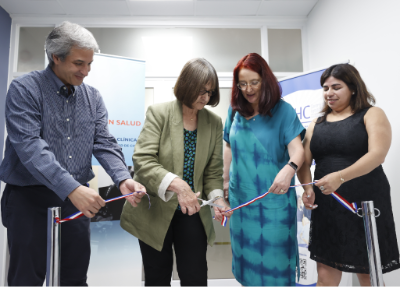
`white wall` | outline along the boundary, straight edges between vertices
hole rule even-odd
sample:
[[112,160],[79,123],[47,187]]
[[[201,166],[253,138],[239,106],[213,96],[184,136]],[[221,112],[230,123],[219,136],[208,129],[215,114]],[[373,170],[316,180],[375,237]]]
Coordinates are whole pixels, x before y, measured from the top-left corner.
[[182,68],[187,61],[193,58],[200,57],[205,58],[212,63],[217,72],[232,72],[239,59],[250,52],[261,53],[261,37],[259,29],[215,28],[100,28],[88,27],[96,39],[100,47],[101,53],[129,57],[139,59],[146,60],[146,76],[178,76]]
[[[101,53],[128,57],[138,59],[146,60],[146,77],[173,76],[178,76],[184,64],[190,59],[196,57],[203,57],[210,61],[218,72],[232,72],[239,59],[251,52],[263,53],[274,72],[303,72],[303,62],[301,29],[269,29],[265,27],[265,31],[258,28],[139,28],[113,27],[88,27],[95,37],[100,47]],[[45,64],[44,41],[54,26],[47,25],[38,27],[26,26],[21,26],[19,33],[18,58],[16,72],[27,72],[44,69]],[[266,51],[262,52],[261,43],[263,37],[265,41]]]
[[45,66],[45,57],[44,44],[48,34],[49,34],[54,27],[21,27],[19,36],[20,38],[18,50],[18,64],[17,68],[18,72],[29,72],[35,70],[43,70]]
[[[400,147],[400,116],[398,111],[400,106],[399,92],[397,88],[400,75],[400,19],[398,15],[400,8],[400,0],[320,0],[309,15],[307,29],[309,68],[327,67],[334,64],[348,59],[356,66],[370,91],[374,94],[377,101],[376,105],[382,108],[387,115],[392,126],[393,139],[390,151],[383,166],[391,185],[393,210],[396,226],[397,238],[400,239],[400,211],[398,207],[400,203],[398,180],[400,157],[399,151]],[[384,275],[384,279],[387,286],[400,286],[400,269]]]
[[301,29],[268,29],[268,42],[269,64],[273,72],[303,72],[303,61],[302,42]]

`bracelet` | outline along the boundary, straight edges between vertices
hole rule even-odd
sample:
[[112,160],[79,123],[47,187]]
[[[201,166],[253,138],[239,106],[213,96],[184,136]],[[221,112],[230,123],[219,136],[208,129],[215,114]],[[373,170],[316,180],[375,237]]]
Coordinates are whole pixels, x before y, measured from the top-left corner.
[[342,184],[346,181],[342,178],[341,171],[338,171],[339,173],[341,184]]

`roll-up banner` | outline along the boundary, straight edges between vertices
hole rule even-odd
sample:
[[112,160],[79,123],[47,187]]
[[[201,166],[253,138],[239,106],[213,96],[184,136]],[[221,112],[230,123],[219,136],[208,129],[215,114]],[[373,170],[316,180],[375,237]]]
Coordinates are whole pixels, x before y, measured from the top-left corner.
[[[108,112],[108,127],[110,132],[115,138],[122,149],[126,164],[131,170],[134,147],[144,123],[145,93],[145,62],[141,60],[101,54],[95,54],[90,73],[85,79],[85,83],[94,87],[100,92]],[[120,216],[125,198],[108,204],[98,212],[91,222],[91,257],[87,281],[90,286],[142,286],[142,262],[138,240],[120,227]],[[93,180],[89,182],[91,188],[98,192],[105,200],[121,195],[117,187],[112,187],[113,183],[111,179],[94,156],[92,162],[92,168],[96,176]]]
[[[320,84],[320,78],[325,69],[317,70],[287,78],[280,81],[282,89],[282,96],[284,100],[292,105],[304,127],[307,128],[310,123],[316,118],[322,115],[321,111],[324,105],[323,90]],[[310,259],[310,253],[308,250],[311,213],[313,211],[305,209],[302,200],[303,188],[296,188],[297,200],[297,236],[299,251],[299,261],[300,277],[297,286],[315,286],[317,281],[317,276],[316,262]],[[352,280],[350,273],[343,273],[340,286],[351,286]],[[314,174],[315,166],[314,160],[311,167],[312,176]],[[299,184],[299,182],[296,175],[296,184]]]

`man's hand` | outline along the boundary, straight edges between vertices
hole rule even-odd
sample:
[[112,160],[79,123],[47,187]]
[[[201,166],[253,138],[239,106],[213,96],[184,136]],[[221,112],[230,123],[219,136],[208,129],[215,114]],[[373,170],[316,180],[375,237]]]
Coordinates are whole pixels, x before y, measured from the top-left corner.
[[105,206],[105,202],[98,193],[94,191],[94,190],[84,186],[80,186],[77,188],[68,195],[68,197],[71,201],[73,205],[87,217],[90,218],[94,217],[97,212],[98,212],[100,208]]
[[137,204],[140,203],[141,199],[146,193],[146,189],[144,186],[137,182],[132,179],[126,179],[120,183],[120,187],[119,187],[122,194],[123,195],[125,195],[134,192],[138,192],[140,193],[136,193],[131,196],[127,197],[126,199],[133,207],[137,207]]

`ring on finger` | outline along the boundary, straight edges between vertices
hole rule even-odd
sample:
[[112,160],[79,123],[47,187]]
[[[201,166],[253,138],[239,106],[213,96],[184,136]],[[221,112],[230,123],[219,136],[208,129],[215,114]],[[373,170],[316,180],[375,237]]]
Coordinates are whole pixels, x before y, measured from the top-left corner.
[[285,192],[282,188],[280,191],[281,193],[285,193]]
[[324,186],[320,186],[320,190],[323,191],[325,190]]

